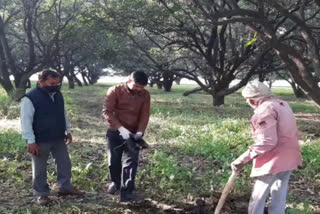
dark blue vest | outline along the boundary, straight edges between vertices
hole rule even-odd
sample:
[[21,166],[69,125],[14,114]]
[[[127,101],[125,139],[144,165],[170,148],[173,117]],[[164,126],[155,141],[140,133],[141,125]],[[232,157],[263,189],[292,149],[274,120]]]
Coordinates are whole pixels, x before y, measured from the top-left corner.
[[59,141],[64,139],[66,129],[64,109],[64,100],[61,92],[55,93],[54,98],[54,102],[46,91],[42,88],[37,85],[37,87],[28,92],[25,96],[29,98],[33,104],[35,111],[33,121],[33,129],[36,139],[36,143],[45,143]]

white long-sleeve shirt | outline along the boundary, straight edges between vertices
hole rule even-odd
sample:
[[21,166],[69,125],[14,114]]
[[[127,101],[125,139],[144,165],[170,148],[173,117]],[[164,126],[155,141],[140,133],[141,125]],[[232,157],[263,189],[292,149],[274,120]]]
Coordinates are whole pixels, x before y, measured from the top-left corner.
[[[27,97],[23,97],[21,100],[21,107],[20,112],[21,118],[21,122],[22,138],[27,141],[28,145],[29,144],[35,143],[35,137],[32,124],[33,124],[33,120],[35,111],[35,109],[31,100]],[[66,131],[67,133],[71,133],[71,126],[69,122],[66,114],[66,110],[64,110],[66,127]],[[54,102],[54,94],[49,95]]]

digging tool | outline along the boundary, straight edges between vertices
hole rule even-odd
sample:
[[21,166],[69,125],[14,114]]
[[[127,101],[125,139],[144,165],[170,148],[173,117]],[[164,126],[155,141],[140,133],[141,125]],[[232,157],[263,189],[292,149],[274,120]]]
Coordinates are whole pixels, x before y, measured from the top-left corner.
[[214,214],[220,214],[222,208],[224,204],[227,197],[227,196],[232,188],[238,175],[238,173],[234,171],[232,171],[232,173],[228,180],[227,184],[225,186],[221,195],[218,203],[215,209]]

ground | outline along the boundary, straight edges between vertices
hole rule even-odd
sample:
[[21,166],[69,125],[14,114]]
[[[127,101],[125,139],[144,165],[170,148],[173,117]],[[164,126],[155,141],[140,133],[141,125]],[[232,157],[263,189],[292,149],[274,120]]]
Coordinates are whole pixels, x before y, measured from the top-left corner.
[[[154,89],[150,89],[152,96],[152,105],[150,122],[146,135],[146,140],[151,144],[151,148],[143,151],[140,156],[139,171],[137,182],[138,191],[145,196],[145,200],[141,202],[124,204],[119,202],[119,196],[110,196],[105,193],[109,180],[108,176],[105,135],[106,127],[102,115],[102,109],[103,97],[108,85],[98,85],[72,90],[63,90],[68,113],[72,126],[73,142],[69,149],[73,165],[73,183],[78,187],[86,191],[86,197],[82,198],[69,197],[59,198],[55,195],[58,189],[55,179],[54,162],[50,159],[48,176],[52,193],[55,203],[49,207],[39,207],[31,203],[32,198],[30,157],[25,151],[25,145],[20,136],[19,114],[17,105],[8,101],[0,101],[2,116],[0,120],[0,153],[1,157],[0,166],[0,213],[205,213],[211,213],[216,205],[222,190],[231,172],[229,166],[232,160],[244,151],[251,142],[250,137],[250,130],[247,122],[252,112],[238,93],[226,98],[226,103],[224,107],[212,107],[210,96],[203,94],[195,94],[183,98],[181,94],[189,87],[185,86],[174,87],[173,92],[167,93]],[[287,213],[320,213],[319,189],[320,185],[320,166],[318,155],[320,151],[319,142],[320,116],[318,108],[309,100],[296,100],[289,90],[274,90],[276,94],[290,103],[296,115],[298,125],[302,135],[301,141],[304,158],[304,164],[301,169],[294,173],[291,180],[287,206]],[[230,194],[224,207],[224,213],[246,213],[247,206],[253,181],[249,178],[250,166],[248,166],[238,179],[233,190]],[[13,108],[6,108],[10,104]]]

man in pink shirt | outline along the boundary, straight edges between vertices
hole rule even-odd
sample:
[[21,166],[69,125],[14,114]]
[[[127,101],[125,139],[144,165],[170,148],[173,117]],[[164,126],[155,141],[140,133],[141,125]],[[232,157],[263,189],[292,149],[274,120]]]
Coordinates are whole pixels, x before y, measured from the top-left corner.
[[285,214],[286,199],[289,179],[292,171],[302,164],[300,147],[298,141],[298,132],[295,117],[290,107],[286,102],[276,98],[271,97],[271,91],[267,86],[257,80],[249,82],[243,90],[242,95],[250,106],[254,109],[254,114],[250,121],[252,127],[254,144],[231,164],[232,170],[238,172],[250,161],[253,160],[253,166],[251,176],[256,178],[248,209],[248,214],[263,214],[267,197],[270,192],[271,198],[271,202],[267,212],[270,214]]

